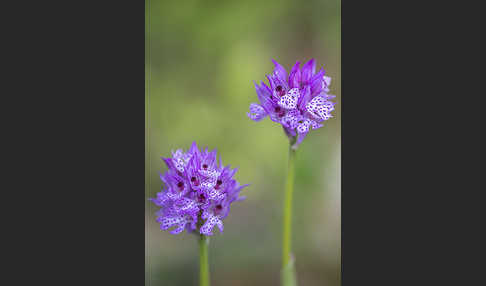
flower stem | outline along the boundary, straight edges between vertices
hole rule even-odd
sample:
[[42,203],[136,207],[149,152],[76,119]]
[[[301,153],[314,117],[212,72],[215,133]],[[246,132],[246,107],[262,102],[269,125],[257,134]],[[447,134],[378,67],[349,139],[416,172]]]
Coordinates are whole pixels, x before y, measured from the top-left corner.
[[296,151],[292,147],[292,141],[289,147],[288,167],[287,178],[285,189],[284,214],[283,225],[283,236],[282,243],[283,241],[282,252],[282,285],[287,286],[292,285],[296,285],[296,282],[294,264],[291,252],[291,232],[292,212],[293,190],[295,170],[294,168],[295,160],[295,155]]
[[208,252],[209,238],[206,236],[201,234],[200,237],[199,241],[200,263],[200,286],[209,286],[210,284],[209,268],[208,257]]

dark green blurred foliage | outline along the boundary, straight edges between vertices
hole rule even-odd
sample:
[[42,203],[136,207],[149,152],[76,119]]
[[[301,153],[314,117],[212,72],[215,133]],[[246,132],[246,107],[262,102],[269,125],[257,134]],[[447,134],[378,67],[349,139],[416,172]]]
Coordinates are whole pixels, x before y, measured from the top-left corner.
[[[288,141],[280,126],[267,118],[257,124],[246,117],[250,102],[258,102],[252,81],[266,80],[265,75],[273,71],[272,57],[289,70],[296,60],[303,62],[315,57],[318,67],[325,66],[327,76],[332,76],[331,93],[337,95],[335,117],[325,123],[323,128],[310,132],[297,152],[294,210],[293,248],[296,258],[299,285],[340,285],[341,198],[340,193],[341,122],[340,69],[340,0],[310,1],[210,1],[194,0],[174,1],[146,0],[146,72],[147,82],[146,107],[146,198],[153,197],[162,187],[158,172],[165,172],[166,168],[159,156],[170,156],[170,151],[179,148],[187,149],[194,140],[201,146],[218,149],[224,163],[240,167],[236,177],[240,183],[252,183],[241,194],[247,196],[247,200],[234,205],[228,218],[224,220],[225,230],[223,236],[216,231],[210,242],[211,285],[278,285],[280,272],[282,208],[287,159]],[[186,233],[176,236],[160,231],[154,213],[158,209],[146,201],[146,285],[155,286],[198,285],[198,250],[196,238]]]

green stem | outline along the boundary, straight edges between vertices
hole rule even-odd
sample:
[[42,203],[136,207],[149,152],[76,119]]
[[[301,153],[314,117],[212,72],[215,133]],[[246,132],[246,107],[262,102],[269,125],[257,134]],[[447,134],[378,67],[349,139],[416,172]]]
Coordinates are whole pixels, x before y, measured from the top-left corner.
[[209,267],[208,256],[208,252],[209,238],[206,236],[201,234],[200,236],[199,243],[200,261],[199,259],[200,265],[200,286],[209,286],[210,284]]
[[283,225],[283,236],[282,243],[283,241],[282,252],[282,285],[288,286],[289,285],[296,285],[295,276],[295,272],[293,260],[291,256],[291,234],[292,212],[293,191],[295,171],[294,165],[295,163],[295,155],[296,151],[292,147],[292,142],[290,142],[289,150],[288,165],[287,179],[285,189],[284,214]]

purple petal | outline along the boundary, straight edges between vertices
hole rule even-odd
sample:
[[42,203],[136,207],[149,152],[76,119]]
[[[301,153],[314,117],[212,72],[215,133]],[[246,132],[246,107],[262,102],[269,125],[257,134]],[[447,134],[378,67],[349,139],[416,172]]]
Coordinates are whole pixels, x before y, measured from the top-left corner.
[[283,125],[283,129],[285,133],[287,136],[288,137],[295,137],[296,135],[295,129],[291,129],[284,126]]
[[263,82],[261,82],[261,88],[267,89],[266,90],[268,94],[272,94],[272,90]]
[[272,110],[274,109],[273,106],[274,104],[270,97],[271,97],[271,95],[265,87],[262,87],[255,83],[256,93],[257,91],[257,96],[261,104],[261,105],[265,110],[267,114],[269,114],[274,111]]
[[300,88],[301,78],[300,62],[298,60],[295,65],[293,67],[290,72],[289,79],[289,87],[292,88]]
[[259,121],[266,117],[268,114],[265,110],[261,105],[255,103],[251,103],[250,106],[250,112],[247,113],[248,117],[253,120],[255,121]]
[[302,68],[302,81],[303,83],[307,83],[310,82],[311,78],[315,73],[316,65],[316,63],[314,59],[311,59],[310,61],[305,64]]
[[295,142],[293,146],[292,144],[292,149],[296,150],[300,144],[301,144],[303,140],[307,135],[309,133],[299,133],[297,137],[296,144]]
[[319,94],[322,90],[324,85],[324,81],[323,76],[324,78],[325,71],[324,69],[320,69],[318,73],[314,75],[310,81],[311,88],[311,92],[312,96],[315,96]]
[[274,82],[273,77],[270,75],[266,75],[266,76],[268,80],[270,85],[270,89],[273,90],[277,87],[276,86]]
[[302,97],[301,95],[298,102],[299,108],[300,110],[304,110],[305,112],[305,107],[308,101],[309,102],[311,100],[312,96],[311,91],[311,87],[308,85],[306,85],[302,93]]
[[161,158],[166,164],[169,169],[176,169],[173,163],[172,158],[167,158],[161,157]]
[[273,62],[275,66],[274,70],[274,74],[280,81],[285,82],[287,79],[287,73],[284,67],[277,62],[276,60],[272,59],[272,63]]
[[194,141],[193,141],[189,150],[188,153],[192,154],[196,154],[194,153],[198,152],[198,147],[196,142]]

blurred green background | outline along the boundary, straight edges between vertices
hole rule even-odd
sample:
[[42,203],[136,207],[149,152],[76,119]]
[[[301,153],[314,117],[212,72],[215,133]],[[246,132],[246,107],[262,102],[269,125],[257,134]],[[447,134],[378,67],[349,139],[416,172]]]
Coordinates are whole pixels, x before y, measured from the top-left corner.
[[[265,75],[273,71],[272,57],[289,70],[296,60],[303,62],[315,57],[318,67],[324,66],[327,75],[332,77],[331,94],[337,95],[335,117],[328,121],[323,128],[310,132],[297,152],[293,226],[293,249],[296,259],[299,285],[340,285],[341,279],[341,174],[340,33],[340,0],[310,1],[204,1],[200,0],[176,1],[146,0],[146,198],[153,197],[162,187],[158,172],[165,172],[166,168],[160,158],[179,148],[187,149],[194,140],[201,146],[216,148],[224,163],[240,167],[235,177],[241,184],[252,183],[241,192],[248,199],[233,206],[230,215],[224,220],[225,228],[223,236],[216,231],[210,242],[210,264],[212,285],[278,285],[281,259],[281,237],[283,197],[287,159],[288,142],[281,127],[267,118],[257,123],[246,117],[250,102],[258,102],[252,81],[265,80]],[[154,215],[157,208],[146,201],[146,286],[198,285],[198,250],[196,238],[186,233],[175,236],[160,230]]]

